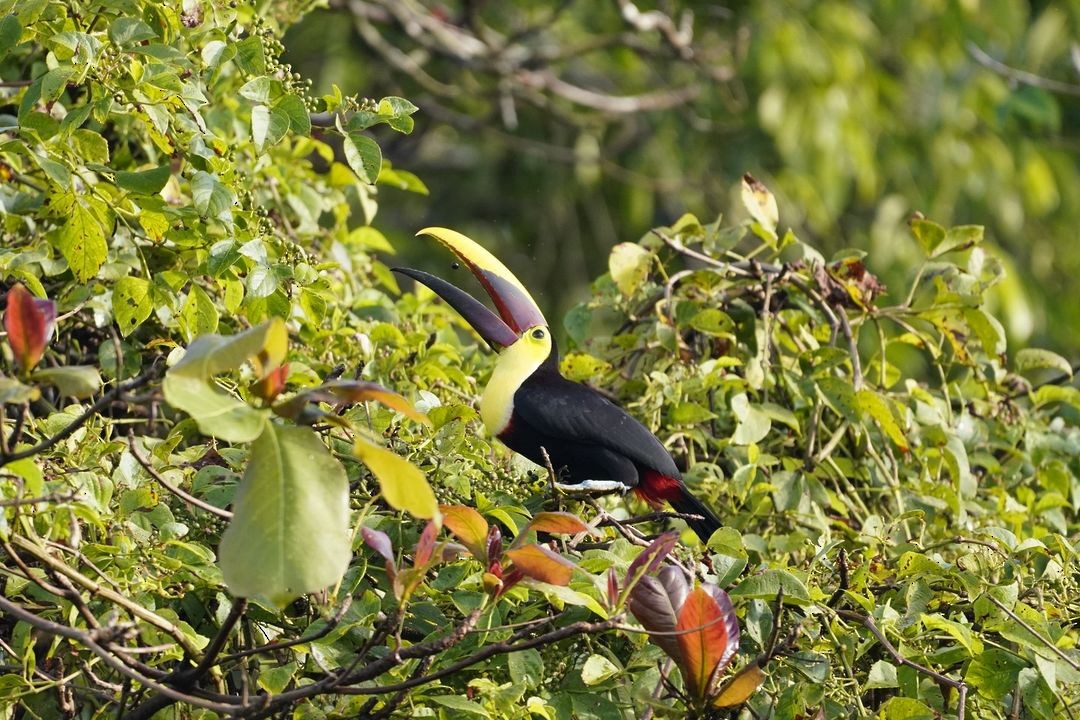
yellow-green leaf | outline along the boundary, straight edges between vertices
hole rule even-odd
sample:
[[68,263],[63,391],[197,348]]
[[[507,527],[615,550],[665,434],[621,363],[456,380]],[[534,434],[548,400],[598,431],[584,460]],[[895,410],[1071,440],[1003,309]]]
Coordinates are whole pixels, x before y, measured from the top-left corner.
[[409,461],[387,450],[358,437],[354,445],[354,452],[371,471],[378,481],[383,495],[387,502],[396,509],[406,511],[418,518],[435,518],[442,522],[438,504],[434,494],[422,472]]

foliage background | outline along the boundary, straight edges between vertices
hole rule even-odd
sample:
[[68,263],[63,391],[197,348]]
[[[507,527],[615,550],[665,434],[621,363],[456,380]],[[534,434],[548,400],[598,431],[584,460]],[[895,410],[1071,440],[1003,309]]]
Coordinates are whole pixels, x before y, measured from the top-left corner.
[[[3,346],[1,707],[9,717],[190,717],[239,708],[247,715],[625,718],[648,706],[658,717],[685,717],[687,704],[660,685],[665,656],[639,633],[604,623],[630,622],[604,592],[607,571],[622,577],[646,540],[633,534],[570,539],[559,550],[578,565],[567,588],[523,582],[495,601],[482,565],[466,555],[432,567],[415,559],[424,523],[392,503],[385,482],[403,486],[418,466],[442,501],[471,505],[510,538],[541,510],[557,507],[542,472],[524,467],[479,433],[474,404],[492,363],[444,306],[401,291],[387,266],[394,248],[428,270],[441,261],[407,236],[433,220],[478,237],[543,292],[549,318],[566,316],[567,374],[610,391],[668,442],[692,485],[729,523],[705,549],[687,540],[671,557],[732,592],[744,634],[738,667],[770,654],[765,683],[746,706],[714,714],[747,717],[1055,717],[1076,712],[1076,531],[1080,496],[1075,419],[1080,402],[1062,355],[1021,347],[1037,331],[1065,355],[1075,352],[1069,278],[1075,165],[1069,6],[998,3],[757,3],[720,8],[702,2],[634,16],[631,3],[489,4],[342,3],[320,10],[283,3],[0,1],[2,278],[58,303],[57,333],[38,369],[21,365],[14,332]],[[232,598],[218,563],[224,509],[265,472],[253,459],[249,422],[294,437],[314,418],[348,484],[352,541],[344,579],[285,606]],[[289,350],[263,342],[176,395],[179,351],[206,334],[234,335],[283,318]],[[427,411],[430,427],[377,403],[307,402],[328,377],[382,382]],[[306,401],[270,419],[266,367],[286,352],[285,393]],[[781,220],[737,181],[749,169],[778,191]],[[311,558],[326,539],[309,529],[277,547]],[[966,43],[1042,76],[1017,84]],[[628,512],[614,499],[569,508],[590,519]],[[325,478],[284,470],[287,481],[320,498]],[[360,529],[385,531],[392,548],[390,566]],[[214,402],[230,403],[228,421],[205,416]],[[601,49],[547,61],[589,41]],[[880,298],[873,273],[887,280],[893,294]],[[357,452],[356,438],[392,453]],[[520,45],[488,51],[510,32]],[[693,41],[679,23],[694,10]],[[636,523],[650,535],[668,522]],[[908,218],[915,208],[943,224]],[[502,652],[543,637],[525,652]]]
[[[1076,2],[1031,3],[1020,0],[938,1],[763,0],[731,3],[674,2],[655,5],[678,24],[692,21],[692,34],[683,45],[660,30],[638,31],[625,19],[628,2],[501,3],[340,0],[310,14],[286,36],[287,57],[323,90],[334,82],[348,91],[404,95],[424,108],[425,116],[410,140],[391,140],[387,153],[425,177],[433,192],[431,202],[396,205],[383,218],[388,231],[405,238],[423,220],[489,236],[550,307],[565,310],[583,296],[586,284],[605,267],[608,247],[692,211],[701,217],[740,212],[732,181],[748,170],[779,194],[785,223],[829,253],[851,246],[871,251],[887,286],[904,287],[920,257],[904,225],[915,210],[946,224],[980,223],[1011,265],[1010,278],[991,297],[1012,337],[1075,353],[1080,303],[1071,285],[1080,268],[1076,239],[1080,204],[1077,153],[1080,93],[1074,46],[1080,9]],[[660,95],[661,110],[614,111],[616,98]],[[596,92],[587,105],[547,81],[552,77]],[[447,19],[458,33],[432,33],[423,22],[430,17]],[[1036,82],[1017,82],[1011,68],[1030,72]],[[682,90],[695,94],[683,103],[675,98]]]

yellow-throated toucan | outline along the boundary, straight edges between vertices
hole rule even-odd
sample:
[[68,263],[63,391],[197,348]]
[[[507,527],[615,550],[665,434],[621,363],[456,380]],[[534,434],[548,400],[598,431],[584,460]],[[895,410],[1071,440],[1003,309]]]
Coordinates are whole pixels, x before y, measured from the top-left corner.
[[393,269],[426,285],[455,309],[500,356],[480,401],[481,418],[487,429],[510,448],[541,466],[546,465],[545,450],[563,488],[579,491],[626,491],[632,489],[654,508],[666,501],[678,512],[701,517],[687,522],[704,542],[721,525],[712,511],[688,491],[673,460],[661,442],[639,422],[593,389],[565,378],[560,374],[558,349],[545,318],[523,285],[497,258],[466,236],[448,229],[432,227],[418,233],[430,235],[452,250],[478,279],[495,304],[498,315],[463,290],[429,273],[409,268]]

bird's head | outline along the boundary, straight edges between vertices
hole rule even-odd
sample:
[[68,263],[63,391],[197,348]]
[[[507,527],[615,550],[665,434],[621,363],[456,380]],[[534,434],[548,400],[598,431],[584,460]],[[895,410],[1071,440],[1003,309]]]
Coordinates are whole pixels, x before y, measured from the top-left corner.
[[394,272],[408,276],[427,286],[459,313],[480,336],[494,349],[521,362],[538,365],[546,361],[557,361],[557,353],[549,326],[541,311],[527,290],[508,268],[493,255],[474,241],[455,231],[438,227],[428,227],[417,234],[431,236],[450,249],[473,274],[484,288],[496,307],[497,315],[468,293],[443,279],[422,271],[410,268],[393,268]]

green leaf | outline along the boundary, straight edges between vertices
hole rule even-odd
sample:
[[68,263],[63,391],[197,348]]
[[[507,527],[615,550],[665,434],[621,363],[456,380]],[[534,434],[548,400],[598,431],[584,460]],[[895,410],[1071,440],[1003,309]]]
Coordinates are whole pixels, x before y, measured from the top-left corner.
[[747,578],[728,593],[733,597],[742,597],[775,600],[779,591],[783,589],[783,601],[799,605],[808,605],[811,601],[809,593],[804,583],[789,571],[780,569],[770,569]]
[[213,175],[204,171],[197,171],[193,177],[191,183],[193,201],[197,211],[204,216],[231,222],[231,209],[235,201],[234,194]]
[[606,657],[594,653],[588,657],[584,664],[581,674],[582,682],[587,686],[597,685],[618,674],[621,670]]
[[132,17],[116,17],[109,23],[108,36],[111,41],[118,45],[127,45],[145,40],[157,38],[157,33],[146,23],[140,19]]
[[455,712],[448,717],[461,717],[461,714],[489,718],[491,714],[479,703],[473,702],[462,696],[433,696],[429,699],[437,704],[455,711]]
[[879,660],[871,666],[863,691],[876,688],[893,688],[898,687],[897,674],[897,669],[895,665],[884,660]]
[[940,715],[921,701],[904,697],[892,697],[882,705],[878,717],[882,720],[936,720]]
[[222,538],[219,553],[224,582],[234,596],[267,598],[279,608],[300,595],[328,587],[341,579],[350,561],[348,481],[344,469],[312,430],[302,427],[283,427],[268,422],[251,447],[250,460],[237,490],[233,506],[234,515]]
[[934,614],[922,614],[921,621],[926,630],[937,630],[945,632],[958,642],[964,647],[970,657],[978,657],[983,651],[983,642],[976,634],[971,626],[947,619],[940,615]]
[[265,53],[261,37],[254,33],[235,45],[236,50],[235,63],[246,75],[263,75],[266,71]]
[[713,307],[698,312],[690,319],[689,324],[694,329],[707,334],[717,336],[730,336],[735,327],[734,320],[726,313]]
[[987,356],[991,358],[997,358],[1003,356],[1007,348],[1006,334],[1003,326],[995,317],[981,308],[966,308],[964,312],[964,316],[969,326],[979,339]]
[[767,436],[771,428],[771,418],[759,408],[751,404],[745,393],[740,393],[732,397],[731,402],[732,413],[738,421],[736,428],[732,436],[732,442],[737,445],[748,445],[760,442]]
[[637,244],[624,242],[614,246],[608,260],[608,266],[612,278],[623,295],[631,296],[645,280],[648,275],[652,260],[652,255],[649,251]]
[[269,77],[264,76],[251,79],[238,90],[239,95],[247,99],[257,103],[268,103],[272,99],[275,89],[280,89],[280,82]]
[[17,16],[10,14],[4,17],[0,22],[0,59],[6,56],[19,42],[23,28]]
[[153,309],[153,303],[150,294],[150,285],[148,281],[142,278],[131,276],[125,276],[117,281],[114,286],[112,298],[112,309],[114,317],[123,335],[127,336],[146,320]]
[[290,93],[281,97],[273,107],[281,112],[288,118],[291,130],[296,134],[307,136],[311,131],[311,124],[310,115],[302,99],[296,95]]
[[252,138],[258,151],[274,145],[280,141],[288,131],[290,126],[290,120],[283,110],[275,108],[271,109],[264,105],[258,105],[251,110]]
[[115,174],[115,183],[121,188],[141,195],[155,195],[161,191],[168,182],[171,172],[170,166],[166,164],[156,168],[140,171],[120,171]]
[[195,420],[201,433],[231,442],[249,442],[262,434],[267,421],[268,411],[255,409],[246,403],[222,391],[218,390],[204,379],[187,375],[170,372],[166,376],[162,386],[166,401],[172,406],[187,413]]
[[909,449],[907,438],[897,422],[888,400],[877,392],[867,389],[857,391],[855,395],[855,402],[860,411],[877,422],[887,437],[900,449],[906,453]]
[[97,216],[80,202],[73,204],[69,218],[60,229],[57,236],[57,245],[79,283],[86,282],[94,277],[106,259],[108,250],[103,227]]
[[354,452],[369,469],[379,482],[381,491],[388,504],[396,509],[406,511],[420,519],[441,518],[437,501],[434,494],[423,473],[413,464],[390,451],[357,437],[354,446]]
[[1016,353],[1015,360],[1016,371],[1023,372],[1048,369],[1057,370],[1070,377],[1072,376],[1072,367],[1066,359],[1052,351],[1034,348],[1025,348]]
[[189,290],[186,301],[179,315],[180,327],[189,342],[199,336],[214,333],[218,329],[219,315],[213,301],[206,292],[199,285],[192,285]]
[[170,369],[168,375],[174,376],[183,375],[205,380],[221,373],[238,369],[251,358],[261,354],[267,358],[266,364],[275,367],[283,361],[288,348],[288,335],[284,322],[278,317],[233,336],[208,335],[200,336],[188,348],[180,362]]
[[512,653],[507,656],[508,667],[511,679],[515,684],[520,684],[532,688],[538,687],[544,679],[544,663],[541,654],[532,647],[521,651]]
[[946,234],[945,228],[938,224],[920,217],[912,219],[909,223],[912,232],[924,253],[929,256],[933,256],[934,250],[944,241]]
[[951,252],[966,250],[982,242],[984,233],[984,227],[975,225],[964,225],[950,228],[946,231],[945,236],[932,252],[931,257],[935,258]]
[[368,184],[374,184],[378,179],[382,163],[382,153],[377,143],[373,139],[357,132],[347,134],[344,140],[344,151],[347,162],[360,180]]
[[982,695],[994,701],[1002,701],[1016,688],[1018,675],[1028,664],[1013,654],[996,648],[990,648],[970,661],[964,679]]
[[34,380],[56,386],[61,395],[84,399],[92,396],[100,390],[102,382],[98,369],[91,366],[60,366],[49,368],[40,368],[34,371],[32,376]]

